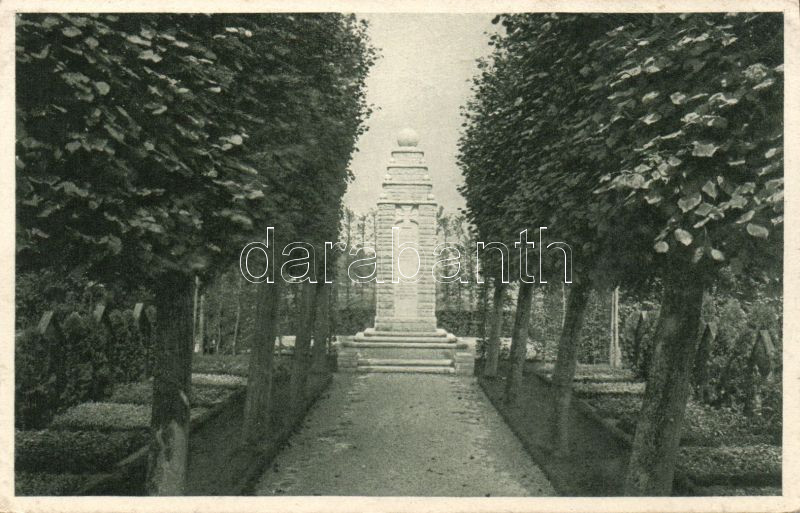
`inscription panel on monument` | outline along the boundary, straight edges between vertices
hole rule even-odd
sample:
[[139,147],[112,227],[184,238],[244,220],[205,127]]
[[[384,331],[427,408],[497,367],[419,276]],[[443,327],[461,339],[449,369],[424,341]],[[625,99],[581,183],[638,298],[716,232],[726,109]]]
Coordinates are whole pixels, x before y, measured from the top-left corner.
[[401,318],[409,318],[417,316],[418,298],[418,283],[410,281],[417,279],[421,270],[416,250],[419,240],[418,209],[409,205],[396,207],[396,216],[395,227],[399,228],[398,235],[394,252],[397,258],[400,283],[395,284],[395,316]]

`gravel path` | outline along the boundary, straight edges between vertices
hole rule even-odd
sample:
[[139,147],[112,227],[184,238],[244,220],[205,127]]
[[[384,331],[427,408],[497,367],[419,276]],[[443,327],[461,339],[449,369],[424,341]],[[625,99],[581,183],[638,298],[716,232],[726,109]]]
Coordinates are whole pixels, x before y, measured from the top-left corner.
[[409,374],[337,374],[326,396],[320,400],[308,416],[303,429],[291,438],[290,445],[281,452],[255,488],[256,495],[456,496],[551,496],[556,494],[546,478],[499,416],[473,378],[439,375]]

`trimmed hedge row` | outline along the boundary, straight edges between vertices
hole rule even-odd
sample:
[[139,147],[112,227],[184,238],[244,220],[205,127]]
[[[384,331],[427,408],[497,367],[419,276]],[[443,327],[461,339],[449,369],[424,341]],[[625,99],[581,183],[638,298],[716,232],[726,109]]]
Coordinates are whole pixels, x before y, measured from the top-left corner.
[[[91,402],[80,404],[72,407],[55,417],[50,427],[54,429],[77,430],[91,429],[100,431],[107,430],[125,430],[148,429],[150,425],[151,406],[144,404],[132,404],[101,402]],[[190,414],[192,419],[197,418],[208,409],[199,407],[191,408]]]
[[249,358],[244,358],[240,355],[227,355],[223,354],[205,355],[195,354],[192,358],[192,370],[194,373],[213,374],[225,374],[244,377],[248,377]]
[[[730,409],[717,409],[690,400],[687,405],[682,433],[681,446],[706,446],[713,447],[725,445],[774,444],[778,443],[773,434],[764,432],[743,415]],[[642,403],[641,395],[629,394],[625,395],[599,394],[585,395],[585,399],[602,418],[616,419],[618,428],[633,436]]]
[[[152,381],[116,385],[112,394],[107,401],[111,403],[148,405],[152,403]],[[223,401],[231,395],[234,391],[229,387],[197,386],[191,389],[189,396],[191,406],[212,406]]]
[[[774,490],[781,483],[781,453],[780,440],[763,425],[730,408],[715,408],[690,400],[687,405],[676,471],[676,476],[689,480],[696,493],[715,495],[745,494],[739,489],[743,487],[757,495],[771,495],[780,494],[780,489]],[[577,374],[587,380],[574,383],[576,394],[582,397],[604,424],[624,436],[631,436],[635,433],[636,422],[642,406],[644,383],[628,382],[603,382],[591,380],[592,368],[580,366]],[[538,365],[535,371],[547,381],[553,367],[548,365]],[[597,366],[595,378],[609,374],[609,370],[603,366]],[[707,487],[724,487],[721,491]]]
[[[476,337],[481,336],[481,330],[482,314],[480,310],[458,310],[440,309],[436,311],[437,323],[439,327],[458,336],[469,337]],[[337,311],[335,322],[335,329],[337,334],[354,334],[374,325],[375,312],[374,308],[342,308]],[[514,310],[505,310],[501,335],[507,337],[511,335],[513,324]]]
[[107,470],[147,442],[147,432],[138,430],[110,432],[88,431],[63,431],[51,430],[31,431],[15,430],[15,471],[37,471],[81,473],[93,473]]
[[192,387],[199,386],[232,387],[230,388],[244,387],[247,383],[247,379],[243,377],[223,374],[210,374],[192,373]]
[[92,476],[84,474],[54,473],[18,471],[15,474],[15,495],[20,496],[45,496],[68,495],[72,494],[89,480]]
[[758,445],[715,447],[680,447],[677,469],[686,475],[697,485],[780,485],[781,479],[781,448],[773,445],[759,444]]
[[575,382],[573,388],[576,394],[580,396],[591,396],[599,394],[604,395],[634,395],[638,396],[644,393],[645,383],[641,382],[628,382],[624,381],[608,382],[588,382]]

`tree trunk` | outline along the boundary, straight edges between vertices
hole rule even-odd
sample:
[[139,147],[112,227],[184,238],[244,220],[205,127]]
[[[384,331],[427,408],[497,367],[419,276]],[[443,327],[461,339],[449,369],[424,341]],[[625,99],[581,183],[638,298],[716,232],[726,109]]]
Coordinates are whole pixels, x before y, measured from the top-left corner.
[[312,372],[319,373],[325,373],[327,370],[327,344],[330,334],[330,307],[331,285],[325,283],[323,279],[316,284],[318,297],[317,302],[317,312],[315,321],[314,342],[312,349]]
[[195,352],[204,353],[206,349],[205,344],[205,293],[201,291],[200,295],[198,311],[198,320],[195,344]]
[[711,355],[712,345],[716,336],[716,329],[714,323],[709,323],[705,325],[696,354],[693,367],[693,379],[696,397],[703,403],[708,403],[710,399],[708,364]]
[[214,350],[215,354],[219,354],[220,348],[222,345],[222,321],[223,303],[224,295],[225,291],[224,282],[220,284],[220,289],[217,301],[216,324],[216,330],[217,334],[215,346]]
[[644,330],[644,326],[646,319],[646,313],[643,311],[638,311],[632,334],[632,347],[631,366],[638,375],[640,367],[641,347]]
[[308,353],[315,323],[318,285],[309,283],[302,283],[299,301],[299,312],[297,324],[290,386],[291,396],[291,403],[294,409],[298,409],[302,407],[305,401],[305,388],[309,369]]
[[242,277],[237,275],[236,309],[235,314],[235,320],[231,346],[231,351],[233,355],[237,355],[237,345],[239,334],[240,329],[241,307],[242,279]]
[[515,400],[522,382],[524,366],[526,362],[528,330],[533,292],[533,283],[519,282],[518,297],[513,330],[508,369],[505,388],[505,401],[512,404]]
[[194,352],[200,352],[202,349],[202,347],[198,347],[197,340],[197,319],[199,302],[199,298],[200,280],[199,276],[195,276],[193,281],[194,285],[193,290],[192,321],[192,339],[194,346]]
[[494,290],[491,317],[489,325],[489,330],[488,339],[484,339],[484,359],[483,376],[492,378],[496,377],[497,372],[500,348],[500,338],[503,321],[503,310],[505,295],[505,290],[506,284],[499,278],[494,279]]
[[243,424],[243,439],[246,444],[257,444],[265,434],[269,425],[269,413],[271,402],[274,350],[275,339],[278,329],[283,283],[279,277],[274,283],[262,283],[258,285],[258,289],[254,330],[251,342],[251,348]]
[[153,400],[151,418],[151,435],[149,448],[146,489],[148,495],[163,496],[176,496],[185,494],[190,418],[190,408],[189,399],[191,383],[192,333],[191,327],[192,301],[192,283],[185,276],[176,274],[161,280],[162,288],[156,294],[157,337],[155,343],[155,366],[153,384]]
[[619,287],[615,287],[611,295],[611,325],[610,334],[609,357],[609,365],[613,368],[620,368],[622,364],[622,358],[619,340]]
[[704,288],[700,276],[690,271],[682,274],[676,273],[666,281],[661,310],[654,342],[655,346],[649,371],[643,404],[636,430],[625,485],[625,494],[633,496],[669,496],[672,489],[674,469],[686,403],[689,395],[691,369],[696,350]]
[[570,415],[573,381],[577,363],[577,355],[580,344],[580,334],[591,288],[587,282],[578,282],[572,284],[566,307],[566,313],[564,325],[559,340],[557,350],[557,357],[553,373],[552,383],[554,392],[554,417],[553,430],[555,445],[555,455],[560,456],[566,456],[569,452],[569,439]]
[[480,286],[480,324],[478,328],[478,334],[479,338],[485,341],[487,334],[487,323],[489,320],[489,284],[485,282]]

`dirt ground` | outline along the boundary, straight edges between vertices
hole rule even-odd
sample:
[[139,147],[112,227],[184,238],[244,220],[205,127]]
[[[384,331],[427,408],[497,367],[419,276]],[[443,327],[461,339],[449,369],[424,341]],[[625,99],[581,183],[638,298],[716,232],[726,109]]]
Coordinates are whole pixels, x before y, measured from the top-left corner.
[[289,445],[277,457],[255,487],[256,495],[469,496],[555,496],[554,489],[492,406],[473,378],[443,375],[401,374],[337,374],[331,387],[306,418],[305,426],[290,439]]

